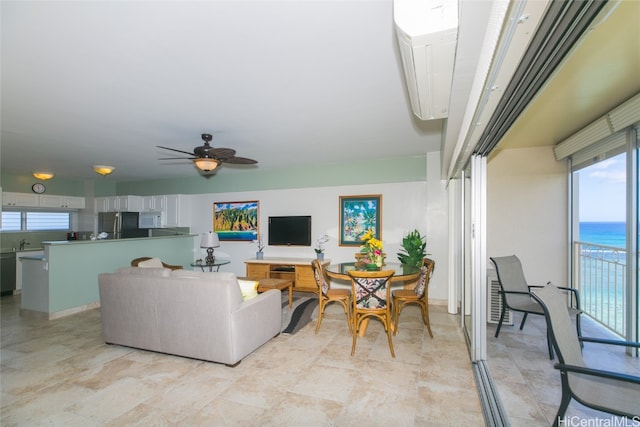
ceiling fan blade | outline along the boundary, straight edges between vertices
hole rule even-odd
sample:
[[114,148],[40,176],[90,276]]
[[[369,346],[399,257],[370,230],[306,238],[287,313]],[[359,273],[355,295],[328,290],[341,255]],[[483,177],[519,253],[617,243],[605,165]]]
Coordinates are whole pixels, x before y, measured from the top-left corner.
[[220,159],[223,163],[236,164],[254,164],[259,163],[255,160],[251,159],[242,157],[238,157],[234,156],[226,159]]
[[157,160],[192,160],[198,158],[196,157],[173,157],[169,158],[160,158]]
[[185,151],[172,148],[160,146],[157,146],[158,148],[165,149],[181,153],[187,154],[193,156],[194,156],[194,153],[192,152],[187,152]]
[[230,158],[234,156],[236,152],[236,150],[228,148],[215,148],[211,150],[210,149],[209,153],[212,153],[214,157],[218,158],[220,160],[224,160],[228,158]]

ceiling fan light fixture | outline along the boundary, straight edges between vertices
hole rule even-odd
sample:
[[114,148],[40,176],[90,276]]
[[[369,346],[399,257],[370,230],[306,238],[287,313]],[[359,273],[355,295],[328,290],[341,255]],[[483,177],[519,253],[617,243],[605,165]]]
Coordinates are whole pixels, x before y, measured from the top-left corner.
[[194,164],[196,167],[204,172],[210,172],[214,170],[220,165],[220,161],[216,159],[210,158],[196,158],[198,159],[193,159]]
[[43,172],[33,172],[33,176],[38,179],[44,181],[51,179],[55,176],[54,175],[53,173]]
[[101,175],[103,176],[110,175],[115,169],[115,167],[104,165],[93,165],[93,169],[96,173]]

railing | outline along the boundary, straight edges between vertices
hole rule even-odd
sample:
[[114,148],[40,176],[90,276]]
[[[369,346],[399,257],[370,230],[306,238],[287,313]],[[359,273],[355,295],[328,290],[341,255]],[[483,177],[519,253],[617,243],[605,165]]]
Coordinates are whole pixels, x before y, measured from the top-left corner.
[[616,247],[583,242],[574,242],[575,253],[574,274],[576,288],[580,291],[581,302],[581,310],[610,330],[623,337],[626,335],[626,300],[627,296],[626,285],[627,268],[626,257],[626,250]]

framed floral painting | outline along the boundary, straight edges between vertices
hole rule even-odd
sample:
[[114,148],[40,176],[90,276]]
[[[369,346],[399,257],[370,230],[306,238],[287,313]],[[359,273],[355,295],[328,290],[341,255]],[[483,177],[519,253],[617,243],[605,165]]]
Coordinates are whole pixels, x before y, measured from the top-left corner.
[[215,202],[213,206],[213,229],[218,235],[220,241],[253,241],[259,233],[259,201],[242,201],[238,202]]
[[340,232],[339,241],[339,246],[358,246],[362,243],[360,239],[368,230],[372,231],[377,239],[382,240],[381,232],[382,214],[382,195],[339,196],[339,228]]

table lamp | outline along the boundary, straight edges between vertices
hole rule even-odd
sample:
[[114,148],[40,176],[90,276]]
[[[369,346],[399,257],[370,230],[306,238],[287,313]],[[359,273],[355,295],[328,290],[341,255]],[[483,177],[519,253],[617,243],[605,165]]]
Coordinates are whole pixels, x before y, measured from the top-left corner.
[[209,231],[208,233],[202,233],[200,247],[203,248],[207,248],[207,256],[205,259],[206,265],[212,265],[216,259],[213,254],[214,250],[213,247],[219,247],[220,245],[219,239],[217,233]]

